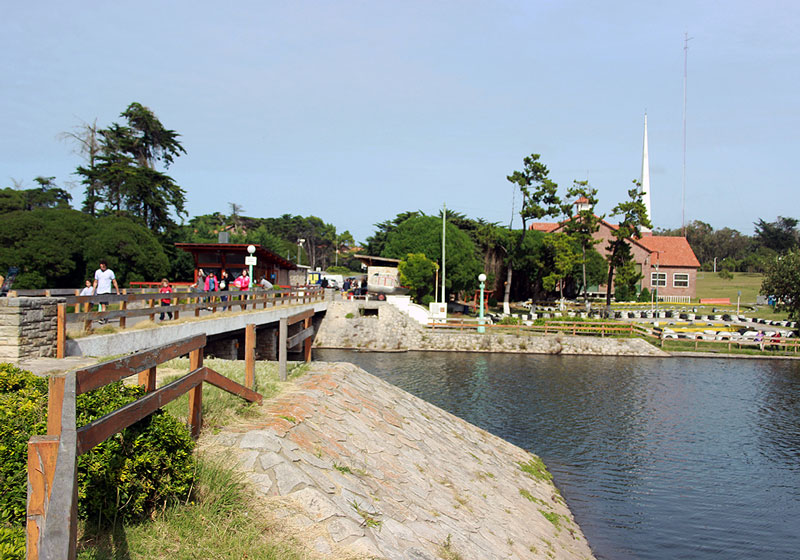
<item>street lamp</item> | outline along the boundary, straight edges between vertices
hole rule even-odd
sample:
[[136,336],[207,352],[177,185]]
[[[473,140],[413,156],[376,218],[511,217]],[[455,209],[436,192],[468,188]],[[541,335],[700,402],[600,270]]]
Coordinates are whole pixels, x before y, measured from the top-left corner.
[[478,277],[480,284],[480,296],[479,319],[479,325],[477,329],[477,333],[485,333],[484,318],[484,294],[485,282],[487,278],[485,274],[481,273]]
[[254,284],[253,270],[254,260],[255,262],[254,254],[256,250],[256,246],[252,245],[248,245],[247,250],[250,256],[246,260],[249,267],[250,284]]
[[300,254],[301,248],[305,242],[305,239],[301,238],[299,238],[297,242],[298,247],[297,260],[297,264],[300,265],[301,263],[300,258]]

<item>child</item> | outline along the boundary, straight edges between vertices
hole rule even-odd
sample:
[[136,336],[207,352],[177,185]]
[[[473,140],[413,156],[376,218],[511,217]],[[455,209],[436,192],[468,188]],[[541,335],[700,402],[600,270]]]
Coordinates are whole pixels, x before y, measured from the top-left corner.
[[94,290],[93,286],[92,281],[87,279],[85,282],[85,286],[81,291],[79,295],[82,296],[90,296],[94,295]]
[[[167,278],[163,278],[161,284],[159,291],[159,293],[171,293],[172,289]],[[161,307],[171,306],[171,299],[161,299]],[[174,314],[170,311],[166,312],[169,317],[169,320],[172,320]],[[160,320],[163,321],[165,314],[163,311],[160,315]]]

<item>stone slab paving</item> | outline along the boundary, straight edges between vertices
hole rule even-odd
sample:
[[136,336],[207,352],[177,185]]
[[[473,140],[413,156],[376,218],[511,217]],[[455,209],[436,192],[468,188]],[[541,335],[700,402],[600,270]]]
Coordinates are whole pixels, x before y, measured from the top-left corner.
[[323,557],[330,555],[354,554],[369,558],[429,560],[452,558],[480,560],[542,558],[565,559],[594,557],[586,540],[556,488],[548,479],[531,475],[521,470],[524,463],[535,467],[539,458],[391,385],[350,364],[314,362],[310,370],[278,398],[266,404],[267,419],[255,424],[230,428],[211,437],[211,442],[236,458],[257,491],[266,500],[276,501],[278,513],[301,532],[310,549]]

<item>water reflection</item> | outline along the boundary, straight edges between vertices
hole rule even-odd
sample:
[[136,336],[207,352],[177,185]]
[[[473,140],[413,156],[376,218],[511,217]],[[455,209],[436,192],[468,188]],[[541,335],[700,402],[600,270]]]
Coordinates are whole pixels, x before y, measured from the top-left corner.
[[800,368],[792,361],[673,359],[436,353],[378,354],[315,350],[315,360],[350,361],[400,387],[544,458],[599,558],[630,559],[715,558],[793,558],[800,544],[796,523],[800,509]]

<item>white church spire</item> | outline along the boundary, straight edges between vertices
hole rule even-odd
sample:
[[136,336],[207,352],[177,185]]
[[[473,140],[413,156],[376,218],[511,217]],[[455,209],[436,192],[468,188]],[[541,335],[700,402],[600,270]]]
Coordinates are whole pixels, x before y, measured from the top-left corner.
[[[648,147],[647,124],[647,115],[645,112],[644,123],[644,129],[643,150],[642,163],[641,184],[642,200],[646,208],[647,216],[652,223],[652,218],[650,196],[650,181],[649,164]],[[651,232],[650,228],[643,228],[640,230],[647,233]]]

